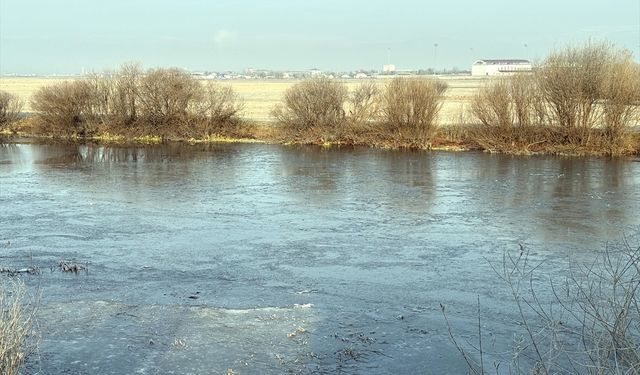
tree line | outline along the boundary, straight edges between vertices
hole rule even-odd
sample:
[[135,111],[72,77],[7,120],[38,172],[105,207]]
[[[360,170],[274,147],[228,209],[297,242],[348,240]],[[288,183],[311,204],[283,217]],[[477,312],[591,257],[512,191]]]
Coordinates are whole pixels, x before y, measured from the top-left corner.
[[[87,78],[43,87],[34,94],[31,100],[37,132],[55,136],[87,138],[107,132],[129,136],[155,135],[164,139],[207,138],[216,136],[266,138],[273,141],[319,144],[358,144],[391,147],[429,148],[434,145],[455,143],[496,152],[547,152],[623,154],[639,152],[638,136],[632,127],[640,122],[640,68],[630,53],[607,43],[591,43],[578,47],[569,47],[552,53],[529,73],[520,73],[489,80],[471,100],[468,116],[462,112],[457,126],[439,126],[437,121],[447,87],[446,83],[434,78],[393,78],[382,87],[366,80],[350,92],[344,82],[324,78],[314,78],[300,82],[290,87],[272,111],[275,124],[265,131],[241,119],[243,104],[233,89],[210,81],[203,83],[182,70],[161,68],[144,71],[137,65],[129,64],[108,75],[92,75]],[[21,107],[18,99],[6,93],[0,93],[0,126],[16,120]]]

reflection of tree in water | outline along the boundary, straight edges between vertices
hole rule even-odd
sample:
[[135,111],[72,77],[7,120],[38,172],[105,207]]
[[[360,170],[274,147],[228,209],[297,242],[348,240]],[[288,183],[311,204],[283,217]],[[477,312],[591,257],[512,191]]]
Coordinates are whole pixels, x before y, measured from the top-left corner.
[[586,241],[593,241],[593,237],[619,238],[624,225],[630,226],[639,224],[630,213],[636,211],[639,199],[637,185],[639,181],[632,176],[633,164],[621,159],[562,157],[526,157],[503,155],[469,155],[461,156],[464,160],[463,167],[467,172],[460,172],[456,179],[469,181],[459,187],[466,194],[471,194],[469,202],[475,205],[474,211],[486,212],[486,220],[495,220],[494,225],[510,225],[520,223],[523,234],[535,236],[539,234],[550,240],[566,239],[574,242],[577,233],[582,233]]
[[344,157],[353,151],[345,150],[325,149],[313,146],[280,148],[280,165],[276,169],[277,179],[285,184],[287,192],[300,199],[306,200],[313,205],[316,201],[323,202],[336,198],[337,191],[344,183],[345,174],[349,172],[350,168]]
[[[199,184],[208,184],[212,176],[219,175],[218,170],[223,164],[227,168],[233,164],[230,160],[237,153],[231,145],[187,145],[175,143],[159,145],[110,146],[69,144],[45,145],[33,146],[34,161],[43,172],[62,171],[66,173],[42,173],[42,177],[55,184],[65,184],[68,179],[71,184],[83,183],[83,188],[96,192],[108,193],[112,192],[137,198],[148,193],[147,189],[154,188],[176,197],[186,198],[192,190],[200,189]],[[78,173],[83,180],[77,181]],[[177,188],[181,191],[171,191]]]
[[551,238],[566,238],[574,240],[578,234],[588,242],[594,238],[609,239],[618,239],[624,231],[637,224],[629,213],[637,210],[638,198],[635,187],[637,183],[629,180],[631,164],[620,159],[578,158],[547,158],[547,174],[546,179],[548,186],[542,199],[542,209],[536,211],[536,216],[544,233]]
[[393,152],[360,148],[325,149],[317,147],[305,147],[283,148],[280,154],[282,163],[276,173],[279,173],[278,179],[285,183],[287,191],[298,199],[302,199],[309,204],[331,202],[368,202],[372,204],[389,206],[393,209],[399,209],[424,212],[428,209],[434,193],[434,182],[432,161],[434,156],[423,152]]
[[4,171],[11,171],[16,164],[22,163],[24,159],[18,149],[16,144],[8,143],[2,143],[2,139],[0,137],[0,166],[5,166],[1,168]]
[[478,155],[472,163],[471,168],[473,170],[472,179],[476,185],[472,190],[478,195],[476,200],[483,210],[489,205],[504,206],[511,208],[517,208],[530,206],[532,201],[544,194],[545,185],[544,172],[546,168],[544,159],[528,158],[506,155]]
[[390,152],[380,152],[376,154],[376,172],[372,182],[379,183],[384,190],[384,196],[389,199],[392,208],[398,207],[411,212],[429,212],[436,193],[436,180],[434,172],[436,155],[431,153],[415,151],[392,151]]
[[184,161],[207,157],[207,152],[223,150],[223,148],[216,145],[186,145],[178,143],[171,143],[159,145],[134,145],[128,146],[124,145],[108,146],[88,144],[66,144],[38,145],[39,163],[47,165],[60,165],[78,163],[96,164],[103,163],[138,162],[154,163],[161,162]]

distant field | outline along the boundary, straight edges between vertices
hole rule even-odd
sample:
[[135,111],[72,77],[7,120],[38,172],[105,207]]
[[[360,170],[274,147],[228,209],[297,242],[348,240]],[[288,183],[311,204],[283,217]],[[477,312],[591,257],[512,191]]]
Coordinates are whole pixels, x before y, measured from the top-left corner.
[[[286,89],[300,81],[290,80],[233,80],[229,81],[220,81],[221,85],[231,85],[245,103],[244,117],[251,120],[261,122],[267,122],[272,120],[270,113],[275,104],[279,103]],[[482,78],[462,77],[439,77],[449,85],[440,118],[440,122],[444,124],[455,122],[463,109],[467,107],[471,97],[486,79]],[[24,111],[31,111],[29,101],[32,94],[41,87],[71,79],[38,77],[1,77],[0,82],[0,89],[21,97],[25,103]],[[360,80],[347,80],[347,85],[351,89],[359,84]],[[386,79],[378,79],[374,81],[381,86],[385,84]]]

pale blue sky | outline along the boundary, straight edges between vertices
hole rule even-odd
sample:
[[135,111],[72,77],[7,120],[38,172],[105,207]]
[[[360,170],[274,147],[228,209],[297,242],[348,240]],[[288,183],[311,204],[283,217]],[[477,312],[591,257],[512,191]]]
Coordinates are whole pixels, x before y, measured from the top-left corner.
[[640,46],[640,0],[537,0],[533,1],[501,0],[468,1],[350,0],[222,0],[216,1],[194,0],[0,0],[0,73],[39,74],[70,73],[116,67],[123,62],[137,61],[146,66],[175,66],[192,70],[241,70],[248,67],[284,70],[301,70],[315,68],[338,71],[361,69],[380,69],[387,60],[387,50],[391,51],[391,61],[400,69],[467,67],[477,58],[541,58],[552,49],[575,43],[606,39],[638,55]]

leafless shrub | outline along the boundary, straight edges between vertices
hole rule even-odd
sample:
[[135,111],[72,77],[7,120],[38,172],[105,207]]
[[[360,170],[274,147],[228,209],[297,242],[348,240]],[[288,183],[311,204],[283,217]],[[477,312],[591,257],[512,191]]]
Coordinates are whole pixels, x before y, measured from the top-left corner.
[[[601,253],[592,264],[577,267],[562,283],[551,282],[546,292],[537,288],[535,280],[539,280],[540,264],[532,264],[524,247],[517,256],[505,254],[502,266],[494,268],[509,290],[519,319],[514,329],[514,335],[518,338],[511,353],[499,358],[497,365],[508,362],[509,373],[522,374],[640,374],[640,248],[634,250],[625,242],[624,249],[615,252],[608,249]],[[474,374],[484,374],[483,356],[487,354],[481,350],[476,352],[481,357],[477,361],[473,355],[474,349],[467,350],[457,341],[448,322],[451,338]],[[545,293],[551,296],[549,301],[544,301],[540,296]],[[479,341],[483,334],[479,328]]]
[[94,74],[82,80],[67,82],[42,88],[34,95],[32,102],[40,123],[45,132],[55,135],[86,137],[102,131],[133,136],[152,135],[167,137],[191,137],[210,136],[215,133],[222,135],[236,135],[240,130],[241,121],[238,115],[243,105],[230,87],[220,87],[212,83],[203,85],[187,73],[176,69],[154,69],[145,73],[136,64],[126,64],[113,74]]
[[605,43],[590,43],[582,47],[568,47],[564,50],[550,54],[536,71],[537,80],[546,101],[551,109],[551,113],[555,121],[565,132],[568,141],[573,144],[587,145],[589,141],[590,130],[598,124],[602,113],[596,102],[602,98],[602,89],[610,65],[619,51],[614,50],[612,45]]
[[26,288],[22,282],[16,281],[9,283],[4,282],[0,283],[0,373],[7,375],[17,375],[30,354],[35,350],[35,346],[30,343],[30,339],[33,335],[32,330],[36,308],[33,306],[26,305]]
[[374,81],[366,81],[360,83],[349,96],[348,101],[348,121],[350,126],[360,128],[369,127],[373,121],[377,120],[380,108],[380,100],[379,102],[380,90]]
[[80,263],[68,261],[60,261],[58,264],[58,268],[61,272],[65,272],[76,273],[76,274],[82,271],[87,272],[88,272],[88,264],[86,263]]
[[90,133],[94,124],[95,116],[94,110],[96,94],[95,89],[90,82],[83,80],[78,81],[64,82],[51,86],[47,86],[40,89],[36,92],[32,98],[32,107],[36,112],[42,128],[46,133],[55,133],[67,135],[86,136]]
[[506,152],[529,153],[534,146],[546,143],[555,138],[551,136],[553,132],[546,128],[547,121],[546,106],[536,82],[534,76],[525,74],[516,75],[498,78],[479,90],[472,100],[471,105],[471,110],[474,116],[479,120],[480,124],[471,130],[476,141],[485,149],[491,151]]
[[143,72],[139,64],[132,63],[128,63],[121,66],[119,70],[111,77],[112,85],[112,97],[110,103],[110,107],[111,121],[119,125],[129,126],[133,124],[137,121],[140,103],[138,99],[140,82]]
[[515,75],[501,78],[482,88],[472,100],[472,111],[482,125],[476,129],[476,138],[485,149],[512,152],[529,152],[530,147],[543,145],[542,149],[554,152],[578,152],[582,150],[613,154],[630,152],[633,148],[629,130],[638,117],[640,106],[640,77],[638,65],[633,62],[629,53],[615,49],[611,44],[599,43],[576,48],[570,47],[562,51],[553,53],[530,75]]
[[514,126],[513,109],[514,104],[512,99],[510,85],[510,78],[502,78],[480,89],[473,98],[471,104],[471,109],[473,113],[484,126],[494,128],[506,129]]
[[430,78],[395,78],[387,84],[381,98],[381,124],[384,131],[401,142],[409,142],[419,146],[429,143],[436,128],[436,119],[442,105],[442,97],[447,88],[445,83]]
[[88,88],[87,92],[90,96],[87,101],[87,113],[90,114],[96,124],[101,124],[112,119],[112,103],[114,96],[114,81],[109,77],[103,76],[96,74],[91,74],[84,79]]
[[471,109],[473,113],[484,126],[491,127],[496,127],[504,129],[512,127],[524,127],[532,125],[544,125],[546,121],[546,108],[534,76],[527,74],[518,74],[513,76],[501,77],[479,90],[472,100]]
[[537,82],[535,76],[530,74],[516,74],[510,77],[509,84],[510,95],[513,106],[515,125],[522,127],[534,125],[539,126],[543,126],[547,124],[547,108]]
[[272,111],[272,115],[278,123],[291,136],[298,138],[302,136],[311,137],[317,136],[323,141],[329,141],[339,138],[340,126],[344,124],[345,118],[344,104],[347,98],[347,88],[342,82],[334,81],[327,78],[314,78],[296,84],[288,89],[284,96],[282,104],[275,107]]
[[602,92],[603,129],[611,154],[620,153],[629,148],[630,138],[630,127],[636,123],[640,123],[640,66],[633,61],[630,53],[615,55],[615,60],[609,66],[603,83]]
[[[187,73],[178,69],[152,69],[140,81],[140,86],[138,90],[138,98],[140,102],[140,112],[144,122],[149,125],[154,131],[163,135],[174,133],[177,127],[182,125],[189,119],[191,114],[190,110],[197,101],[201,100],[202,88],[198,82]],[[168,129],[171,125],[172,129]]]
[[4,127],[12,122],[16,121],[18,118],[23,106],[23,102],[16,96],[4,91],[0,91],[0,128]]
[[243,103],[238,96],[230,86],[221,86],[213,82],[209,82],[204,85],[199,101],[194,104],[193,112],[199,116],[199,124],[193,128],[199,135],[210,136],[215,134],[222,135],[227,135],[231,134],[236,135],[240,121],[239,114],[244,107]]

